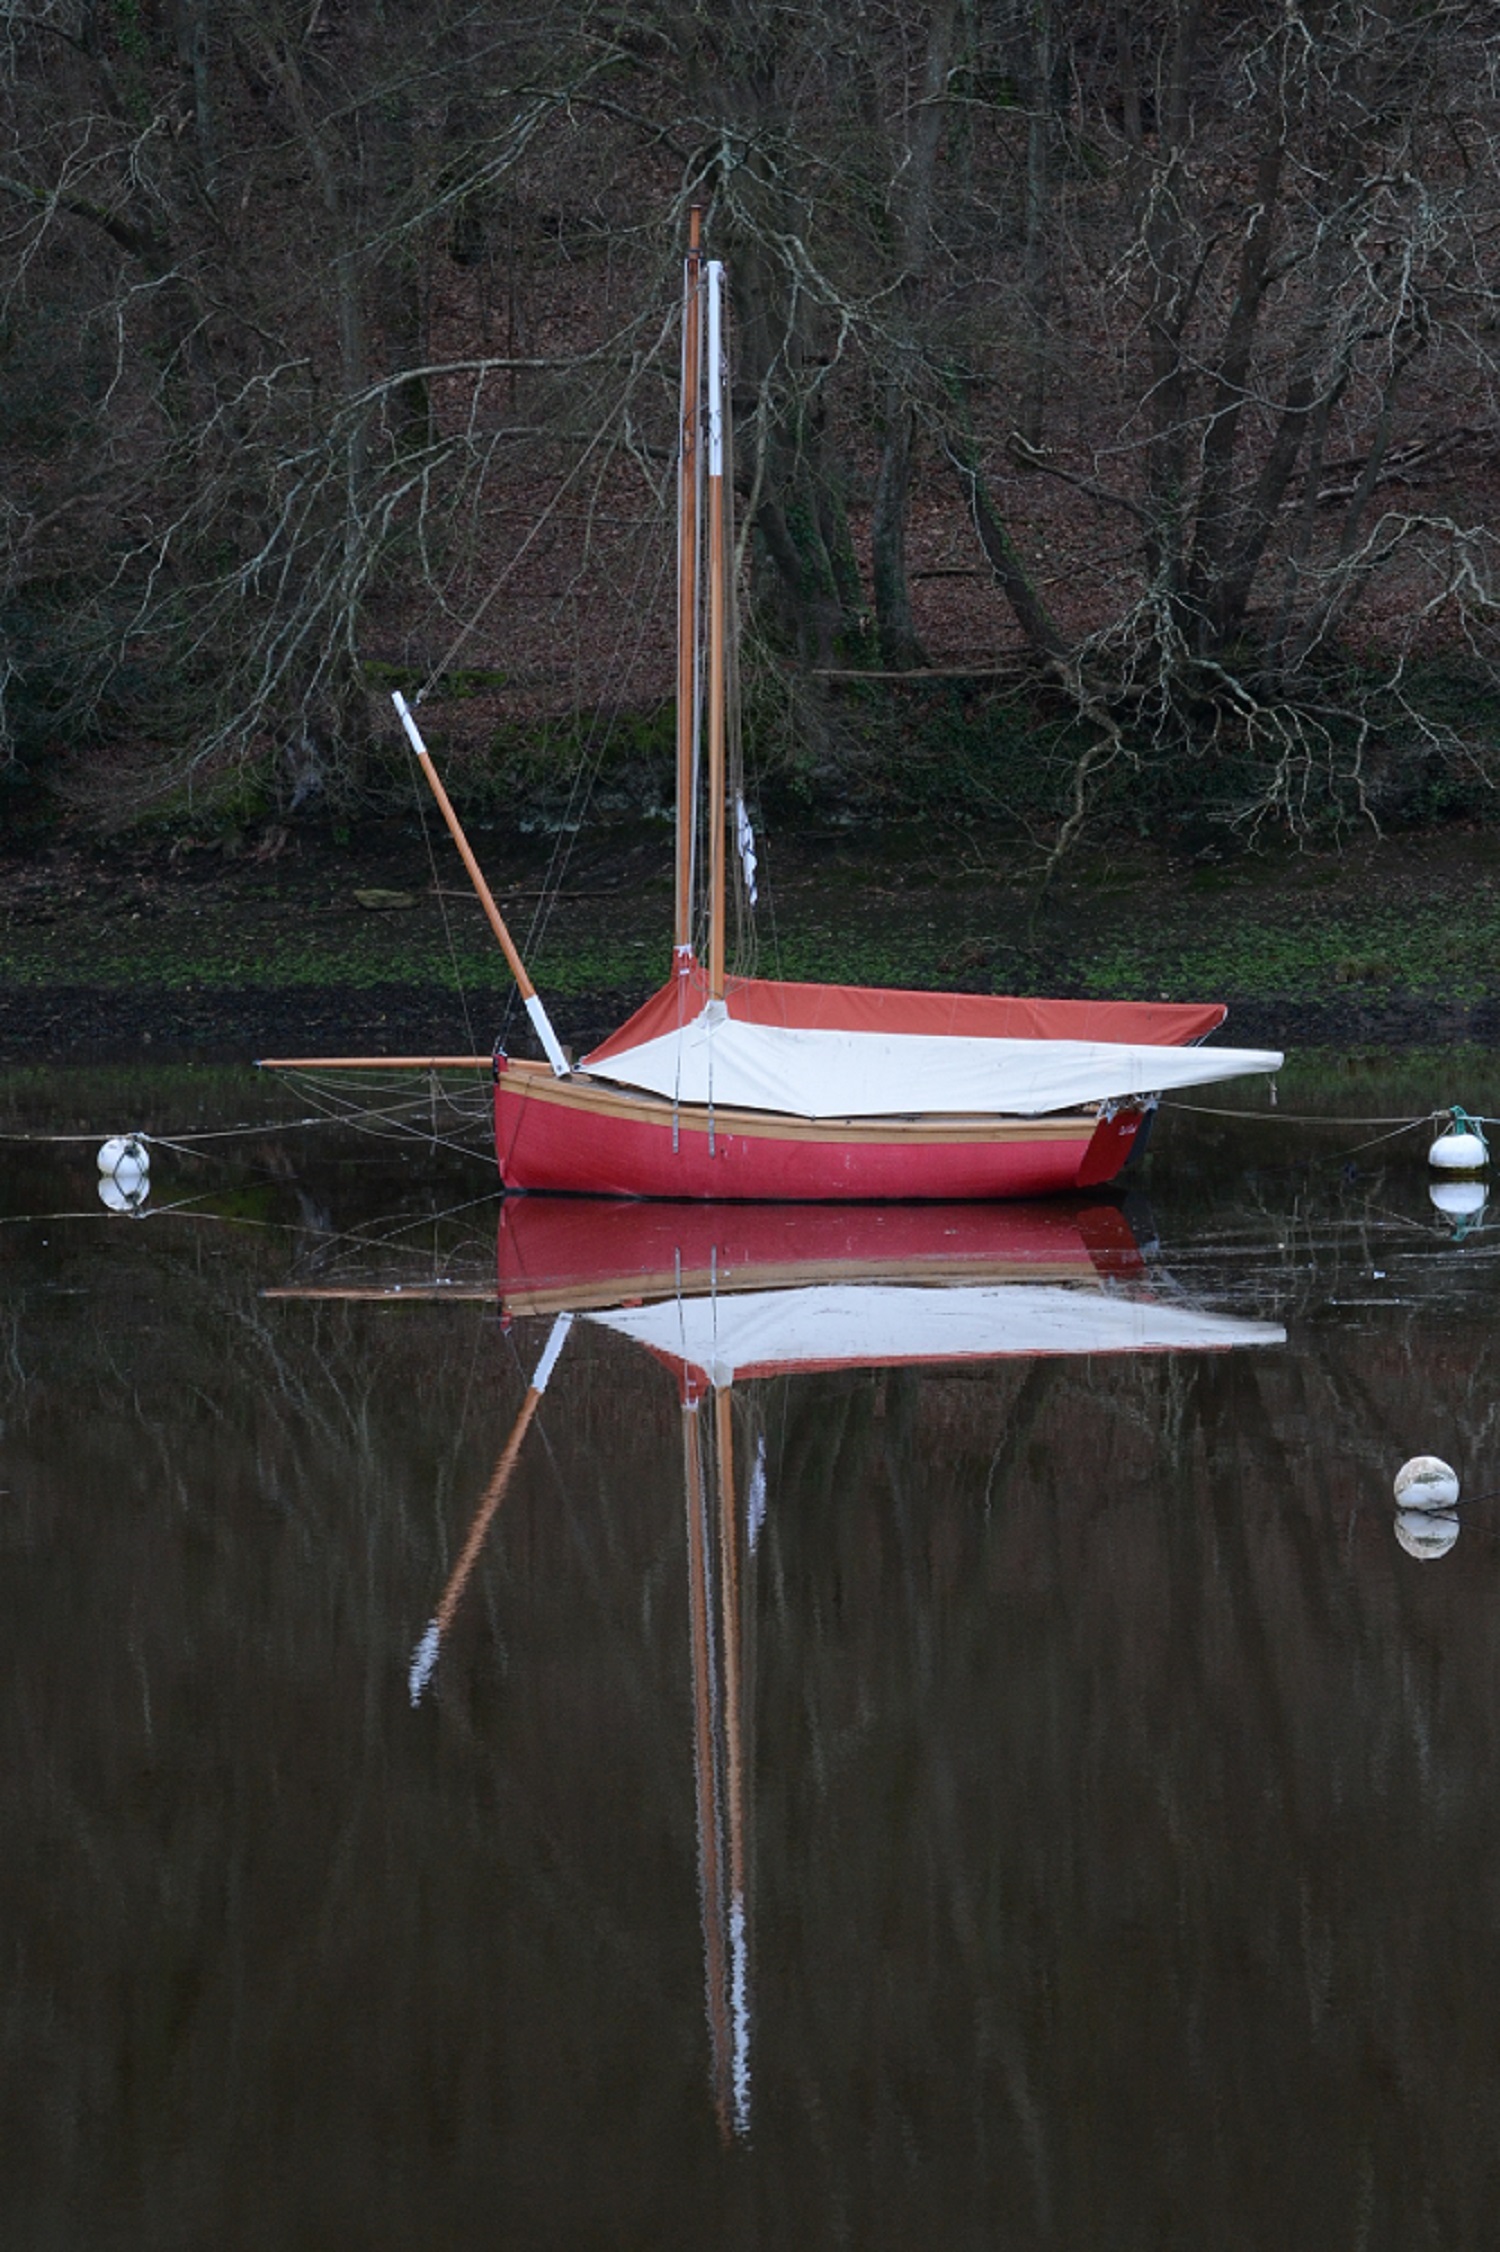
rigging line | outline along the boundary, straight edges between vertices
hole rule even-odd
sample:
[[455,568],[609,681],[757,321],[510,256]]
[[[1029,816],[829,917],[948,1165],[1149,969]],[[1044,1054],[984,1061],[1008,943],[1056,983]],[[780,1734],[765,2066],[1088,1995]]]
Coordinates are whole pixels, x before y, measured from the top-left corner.
[[[412,1087],[411,1067],[404,1067],[394,1058],[385,1074],[357,1063],[343,1070],[335,1058],[322,1062],[311,1058],[307,1062],[289,1061],[276,1067],[278,1075],[294,1081],[313,1096],[324,1090],[330,1094],[374,1089],[402,1090],[409,1094]],[[419,1067],[424,1076],[438,1075],[446,1101],[453,1103],[459,1099],[452,1082],[462,1072],[462,1089],[469,1096],[490,1081],[490,1059],[481,1053],[472,1059],[465,1058],[452,1063],[423,1061]],[[425,1089],[418,1099],[426,1100]]]
[[355,1130],[372,1138],[400,1141],[418,1140],[430,1148],[440,1148],[482,1164],[492,1170],[494,1162],[492,1154],[476,1148],[472,1144],[432,1133],[427,1125],[419,1122],[408,1124],[394,1122],[385,1130],[373,1123],[355,1122]]
[[[431,1110],[432,1089],[428,1083],[443,1067],[424,1067],[421,1083],[414,1086],[410,1070],[381,1079],[367,1071],[344,1075],[303,1067],[287,1074],[298,1079],[307,1099],[339,1104],[338,1109],[325,1109],[317,1122],[388,1116],[404,1111]],[[438,1089],[446,1106],[459,1117],[477,1120],[487,1115],[488,1059],[477,1072],[462,1096],[440,1083]],[[385,1100],[352,1104],[343,1098],[358,1094],[362,1097],[371,1091],[384,1094]]]
[[[596,709],[590,724],[591,736],[603,727],[603,734],[591,758],[587,748],[574,774],[564,818],[556,834],[546,876],[538,897],[526,943],[526,952],[534,952],[544,936],[555,900],[555,893],[570,862],[576,834],[574,815],[577,809],[581,826],[612,729],[618,721],[619,694],[607,718]],[[625,669],[626,682],[632,676],[644,645],[647,618],[655,613],[657,594],[667,566],[667,556],[659,554],[656,578],[649,603],[634,602],[638,624],[635,645]],[[645,546],[639,547],[633,594],[638,594],[645,569]],[[508,1029],[514,1009],[514,996],[507,1000],[504,1029]],[[643,368],[639,364],[626,393],[626,405]],[[577,806],[582,790],[582,807]]]
[[[247,1124],[220,1129],[185,1132],[171,1137],[141,1129],[136,1130],[137,1139],[153,1146],[183,1149],[191,1143],[233,1137],[257,1136],[329,1123],[326,1114],[292,1120]],[[42,1145],[84,1144],[97,1145],[101,1140],[110,1138],[105,1129],[84,1133],[54,1134],[0,1130],[0,1141]]]
[[542,945],[586,815],[610,741],[621,720],[625,694],[641,660],[670,560],[659,553],[648,591],[642,594],[648,568],[643,548],[629,593],[629,606],[637,621],[634,641],[618,673],[616,693],[607,707],[596,706],[590,718],[585,748],[571,786],[563,819],[555,837],[548,867],[533,911],[525,951],[533,955]]
[[[429,1090],[425,1085],[413,1095],[411,1070],[392,1069],[388,1077],[369,1070],[341,1073],[314,1065],[279,1066],[278,1075],[296,1083],[307,1099],[333,1100],[348,1095],[386,1092],[386,1104],[363,1103],[356,1107],[373,1115],[395,1103],[402,1105],[430,1102]],[[437,1075],[443,1101],[461,1115],[482,1116],[487,1108],[487,1092],[491,1074],[489,1057],[481,1057],[472,1068],[452,1065],[422,1066],[424,1079]],[[346,1108],[336,1112],[324,1111],[306,1123],[315,1125],[357,1113]],[[452,1076],[460,1068],[466,1069],[462,1096],[452,1086]]]
[[[453,660],[516,570],[529,549],[560,506],[563,499],[607,435],[608,425],[602,425],[589,441],[574,468],[567,473],[553,497],[535,520],[510,562],[506,565],[436,665],[432,667],[411,700],[413,711],[424,702],[436,680],[451,667]],[[621,405],[628,403],[648,363],[642,361],[628,381]]]
[[[404,1140],[419,1139],[431,1147],[440,1147],[490,1168],[494,1162],[492,1152],[473,1143],[433,1133],[429,1114],[425,1104],[411,1106],[411,1123],[406,1123],[388,1111],[347,1112],[331,1109],[326,1122],[345,1125],[353,1131],[378,1139]],[[476,1117],[474,1129],[479,1130],[480,1122]],[[387,1121],[384,1130],[378,1121]]]
[[263,1220],[240,1214],[228,1214],[197,1209],[209,1191],[203,1191],[202,1196],[162,1205],[145,1204],[127,1215],[99,1206],[72,1211],[0,1215],[0,1225],[41,1224],[69,1221],[100,1221],[118,1225],[126,1217],[135,1223],[172,1218],[304,1237],[310,1232],[317,1233],[319,1245],[357,1240],[338,1230],[310,1231],[305,1220],[287,1221]]
[[[366,1103],[353,1107],[340,1101],[338,1090],[330,1089],[322,1095],[325,1106],[321,1122],[344,1124],[359,1129],[366,1120],[399,1123],[403,1116],[431,1116],[430,1092],[424,1087],[417,1093],[409,1092],[410,1082],[400,1090],[393,1084],[386,1102]],[[462,1121],[479,1124],[487,1113],[477,1106],[471,1111],[451,1106]],[[321,1091],[315,1087],[309,1090],[311,1099],[317,1100]]]
[[[612,735],[620,721],[623,693],[635,671],[647,638],[647,620],[653,615],[667,563],[659,558],[654,582],[645,600],[639,599],[646,566],[642,558],[630,591],[631,605],[638,621],[634,646],[625,662],[616,696],[608,709],[596,706],[590,716],[584,742],[561,817],[555,831],[546,869],[537,894],[522,951],[533,960],[545,941]],[[499,1036],[502,1045],[514,1018],[516,995],[513,986],[506,994]]]
[[[341,1230],[320,1238],[317,1248],[320,1254],[331,1244],[343,1246],[343,1270],[348,1272],[348,1264],[358,1255],[368,1259],[383,1253],[398,1251],[404,1256],[410,1256],[410,1249],[401,1239],[420,1227],[451,1221],[491,1199],[481,1198],[459,1204],[435,1215],[423,1215],[400,1226],[393,1226],[383,1236],[369,1232]],[[465,1237],[464,1242],[472,1242],[472,1238]]]
[[430,795],[417,771],[418,762],[410,759],[411,783],[416,801],[419,821],[429,863],[433,889],[438,899],[444,934],[470,1049],[475,1046],[475,1037],[467,993],[464,984],[446,898],[440,883],[436,857],[428,821],[426,800]]
[[[1301,1156],[1276,1163],[1263,1163],[1254,1169],[1260,1177],[1270,1178],[1338,1164],[1357,1154],[1398,1138],[1415,1126],[1431,1123],[1420,1119],[1402,1124],[1355,1144],[1343,1146],[1314,1157]],[[1263,1118],[1269,1114],[1241,1113],[1225,1113],[1220,1115]],[[1322,1123],[1322,1121],[1307,1120],[1300,1123]]]

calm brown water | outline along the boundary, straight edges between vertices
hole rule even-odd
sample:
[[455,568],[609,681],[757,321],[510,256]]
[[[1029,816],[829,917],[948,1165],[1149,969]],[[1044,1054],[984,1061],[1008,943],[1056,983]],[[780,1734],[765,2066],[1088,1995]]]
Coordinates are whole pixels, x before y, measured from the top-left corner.
[[[1419,1138],[1364,1146],[1378,1129],[1174,1118],[1133,1219],[1154,1301],[1285,1325],[1285,1345],[748,1376],[726,1397],[736,1508],[729,1548],[715,1514],[714,1397],[697,1408],[690,1462],[675,1370],[624,1335],[576,1321],[415,1704],[410,1674],[552,1325],[495,1307],[496,1205],[484,1167],[447,1148],[295,1129],[155,1156],[150,1219],[101,1212],[91,1145],[0,1144],[0,1647],[4,1647],[0,2242],[20,2247],[877,2246],[1487,2246],[1500,2211],[1500,1509],[1476,1508],[1448,1556],[1418,1563],[1393,1538],[1390,1477],[1416,1451],[1445,1454],[1475,1493],[1500,1483],[1496,1229],[1433,1212]],[[38,1133],[298,1115],[298,1099],[221,1074],[17,1080],[3,1122]],[[1417,1066],[1305,1082],[1298,1107],[1377,1116],[1452,1098],[1500,1109],[1500,1073],[1454,1085]],[[265,1296],[266,1291],[402,1284],[400,1300]],[[686,1504],[695,1461],[705,1478],[702,1555]]]

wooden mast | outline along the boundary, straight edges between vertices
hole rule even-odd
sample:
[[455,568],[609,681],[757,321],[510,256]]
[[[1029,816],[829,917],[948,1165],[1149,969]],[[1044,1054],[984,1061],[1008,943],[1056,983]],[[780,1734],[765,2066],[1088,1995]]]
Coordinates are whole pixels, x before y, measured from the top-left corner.
[[700,254],[701,207],[694,205],[689,214],[689,244],[685,263],[678,485],[677,743],[674,963],[680,975],[692,960],[692,887],[697,699],[699,421],[701,409]]
[[722,325],[722,264],[708,261],[708,419],[709,669],[708,692],[710,962],[709,967],[709,1004],[722,1003],[725,989],[725,824],[726,820],[724,466],[724,419]]
[[739,1569],[739,1534],[733,1463],[732,1393],[728,1385],[715,1390],[716,1456],[719,1513],[720,1589],[724,1687],[723,1712],[728,1841],[728,1900],[729,2105],[731,2124],[738,2135],[750,2132],[749,1990],[742,1654],[742,1604]]
[[731,2040],[728,1995],[722,1820],[716,1736],[716,1692],[713,1645],[712,1552],[709,1537],[697,1399],[685,1389],[682,1404],[686,1494],[689,1615],[694,1723],[693,1743],[706,2004],[710,2037],[712,2090],[721,2135],[727,2143],[731,2130]]

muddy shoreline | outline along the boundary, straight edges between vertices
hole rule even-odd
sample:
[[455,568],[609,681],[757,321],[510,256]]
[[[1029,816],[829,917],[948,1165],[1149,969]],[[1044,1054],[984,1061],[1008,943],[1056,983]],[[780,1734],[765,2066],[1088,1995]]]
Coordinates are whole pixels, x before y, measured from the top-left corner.
[[[536,1053],[524,1015],[498,1001],[491,1009],[462,1005],[452,990],[431,986],[252,988],[185,993],[72,985],[51,988],[0,988],[0,1064],[246,1063],[270,1056],[444,1054],[489,1054],[498,1038],[517,1054]],[[1441,1007],[1422,994],[1362,1000],[1339,996],[1322,1003],[1262,996],[1230,1001],[1230,1017],[1220,1037],[1235,1045],[1280,1047],[1290,1052],[1314,1047],[1403,1049],[1471,1045],[1500,1048],[1500,999]],[[560,1037],[577,1053],[607,1035],[641,996],[621,991],[565,998],[552,1009]]]
[[[1256,850],[1222,860],[1184,859],[1144,842],[1077,854],[1045,885],[1019,865],[1013,840],[974,831],[955,838],[911,826],[853,833],[805,830],[767,846],[751,957],[762,974],[837,982],[1060,996],[1228,1001],[1230,1044],[1301,1049],[1500,1047],[1500,830],[1474,825],[1395,838],[1367,838],[1340,851]],[[0,1064],[244,1062],[268,1055],[490,1053],[497,1039],[532,1054],[530,1032],[461,870],[431,856],[421,832],[390,821],[335,835],[246,835],[232,850],[75,839],[40,855],[0,854]],[[665,974],[671,915],[670,842],[660,830],[623,827],[582,836],[557,870],[545,841],[486,830],[475,843],[565,1043],[580,1053],[616,1027]]]

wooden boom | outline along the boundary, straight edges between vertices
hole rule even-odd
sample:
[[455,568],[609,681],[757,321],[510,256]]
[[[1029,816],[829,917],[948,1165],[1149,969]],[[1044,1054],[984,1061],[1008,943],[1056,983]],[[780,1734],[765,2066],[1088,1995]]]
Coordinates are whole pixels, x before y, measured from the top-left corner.
[[310,1056],[256,1059],[256,1068],[279,1069],[339,1069],[343,1070],[476,1068],[490,1071],[494,1059],[488,1055],[408,1056],[387,1056]]

